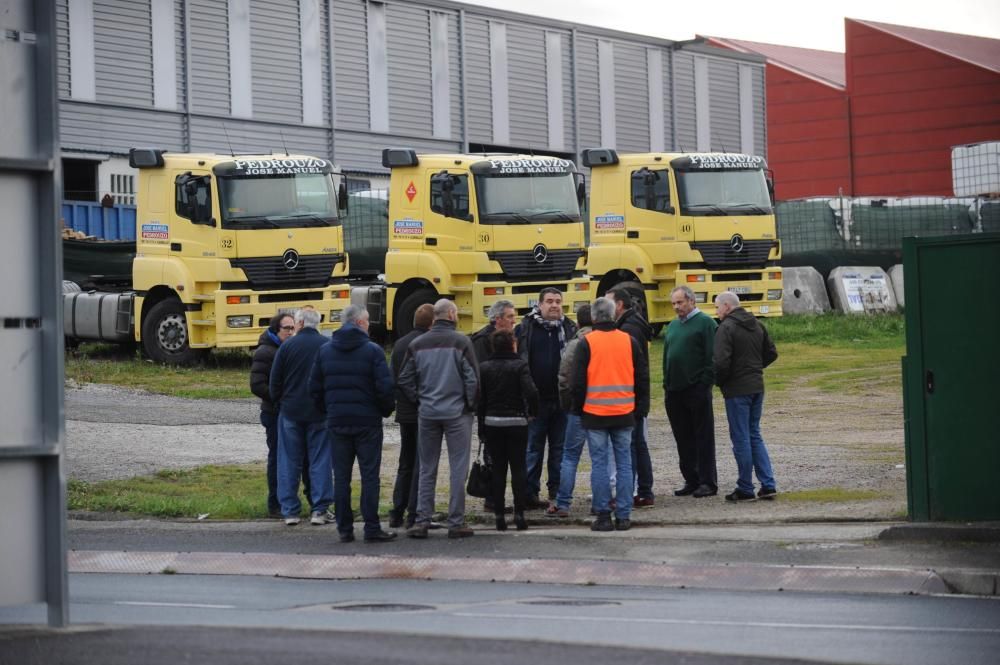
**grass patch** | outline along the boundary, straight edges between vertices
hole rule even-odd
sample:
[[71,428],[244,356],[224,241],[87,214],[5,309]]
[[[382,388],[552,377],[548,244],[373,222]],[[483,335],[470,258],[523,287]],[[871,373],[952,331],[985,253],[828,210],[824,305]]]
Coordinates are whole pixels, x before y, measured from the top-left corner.
[[[194,518],[207,513],[209,519],[231,520],[267,518],[266,498],[267,492],[265,464],[210,465],[184,470],[172,469],[160,471],[153,475],[91,483],[70,479],[67,484],[68,510],[126,513],[134,515],[167,518]],[[381,485],[380,515],[387,514],[391,501],[392,483],[383,481]],[[356,478],[352,483],[352,506],[357,510],[359,503],[360,483]],[[308,503],[300,493],[304,516],[308,516]]]
[[841,348],[870,349],[902,348],[905,343],[905,318],[900,314],[866,316],[832,313],[823,315],[803,315],[764,319],[763,323],[780,351],[780,344],[793,343]]
[[858,501],[867,501],[885,497],[884,493],[874,490],[849,489],[837,487],[785,492],[780,493],[780,500],[787,502],[810,503],[838,503]]

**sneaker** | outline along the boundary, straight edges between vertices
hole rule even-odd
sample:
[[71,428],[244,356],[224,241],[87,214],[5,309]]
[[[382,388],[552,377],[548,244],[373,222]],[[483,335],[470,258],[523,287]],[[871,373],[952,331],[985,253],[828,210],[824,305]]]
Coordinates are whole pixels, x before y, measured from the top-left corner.
[[756,499],[753,493],[745,493],[737,489],[725,496],[725,500],[731,502],[752,501]]
[[568,518],[569,514],[567,510],[558,507],[552,504],[545,512],[545,516],[551,518]]
[[285,516],[284,521],[286,526],[294,526],[299,524],[301,520],[298,516]]
[[636,496],[633,501],[633,508],[642,508],[653,507],[656,501],[652,498],[642,497]]
[[334,515],[328,511],[316,511],[311,514],[310,521],[311,525],[322,525],[334,522]]
[[428,536],[428,528],[427,524],[422,523],[420,524],[416,524],[408,529],[407,528],[406,535],[411,538],[426,539]]
[[758,491],[757,496],[759,499],[772,500],[776,497],[777,493],[776,488],[767,488],[763,487]]
[[606,512],[598,513],[597,519],[592,523],[590,528],[592,531],[599,532],[613,531],[614,529],[610,513]]
[[616,518],[614,522],[614,527],[616,531],[626,531],[630,529],[631,525],[630,519],[620,519]]
[[469,526],[462,526],[460,527],[452,527],[448,529],[448,538],[452,539],[465,538],[473,536],[474,532]]
[[396,538],[397,534],[394,532],[388,532],[381,530],[376,533],[369,534],[365,534],[364,538],[364,542],[369,543],[387,542]]

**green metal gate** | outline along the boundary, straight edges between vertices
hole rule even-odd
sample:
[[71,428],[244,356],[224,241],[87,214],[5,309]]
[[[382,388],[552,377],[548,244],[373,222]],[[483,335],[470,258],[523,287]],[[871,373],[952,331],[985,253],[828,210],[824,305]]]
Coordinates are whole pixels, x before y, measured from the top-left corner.
[[938,238],[905,238],[903,243],[906,313],[906,356],[903,361],[908,510],[912,520],[1000,520],[1000,317],[1000,233]]

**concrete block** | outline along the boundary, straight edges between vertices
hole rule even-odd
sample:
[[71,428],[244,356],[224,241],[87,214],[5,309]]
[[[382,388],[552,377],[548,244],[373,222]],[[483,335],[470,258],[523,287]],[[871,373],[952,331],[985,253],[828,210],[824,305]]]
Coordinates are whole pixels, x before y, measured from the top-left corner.
[[783,314],[788,315],[811,314],[822,314],[830,311],[831,307],[825,284],[821,274],[815,268],[808,266],[802,267],[786,267],[782,268],[783,288]]
[[889,268],[888,274],[893,286],[893,291],[899,308],[905,308],[904,285],[904,280],[903,265],[897,264]]
[[891,281],[887,273],[879,267],[869,266],[842,266],[833,269],[827,280],[827,284],[833,308],[841,313],[850,314],[895,313],[898,308]]

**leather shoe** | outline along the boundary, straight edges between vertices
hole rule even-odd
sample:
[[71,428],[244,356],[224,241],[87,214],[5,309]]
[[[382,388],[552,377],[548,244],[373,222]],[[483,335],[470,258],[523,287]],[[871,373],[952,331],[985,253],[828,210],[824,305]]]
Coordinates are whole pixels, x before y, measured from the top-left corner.
[[470,537],[474,535],[474,531],[467,526],[462,526],[458,527],[452,527],[448,529],[448,538],[452,539],[465,538]]
[[389,511],[389,528],[398,528],[402,527],[404,522],[402,514],[395,511]]
[[349,543],[354,542],[355,538],[353,532],[348,532],[340,534],[339,539],[341,543]]
[[542,501],[538,495],[534,495],[529,497],[526,501],[526,508],[530,510],[546,509],[551,504],[547,501],[543,500]]
[[691,495],[696,498],[701,498],[711,496],[715,496],[718,492],[717,488],[711,486],[706,484],[701,484],[703,485],[699,485],[697,489],[693,491]]
[[365,535],[364,540],[367,543],[387,542],[396,538],[397,534],[394,532],[388,532],[380,530],[379,532]]
[[644,497],[640,497],[636,496],[633,501],[633,507],[638,508],[653,507],[655,504],[655,500],[652,498]]
[[673,491],[675,496],[685,496],[693,494],[698,488],[698,486],[686,484],[681,487]]

